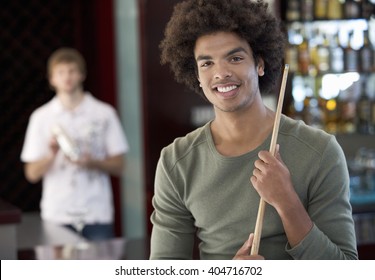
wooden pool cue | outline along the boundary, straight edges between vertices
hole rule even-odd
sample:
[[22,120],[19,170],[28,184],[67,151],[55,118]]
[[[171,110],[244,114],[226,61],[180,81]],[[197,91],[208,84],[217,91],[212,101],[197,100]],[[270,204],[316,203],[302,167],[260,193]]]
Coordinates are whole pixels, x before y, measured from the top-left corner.
[[[276,146],[281,114],[283,103],[288,72],[289,66],[287,63],[284,68],[283,76],[280,91],[277,108],[275,116],[271,141],[269,152],[275,157]],[[258,211],[256,223],[254,233],[254,237],[251,249],[251,255],[255,255],[258,254],[263,223],[264,214],[266,203],[261,197],[260,199]]]

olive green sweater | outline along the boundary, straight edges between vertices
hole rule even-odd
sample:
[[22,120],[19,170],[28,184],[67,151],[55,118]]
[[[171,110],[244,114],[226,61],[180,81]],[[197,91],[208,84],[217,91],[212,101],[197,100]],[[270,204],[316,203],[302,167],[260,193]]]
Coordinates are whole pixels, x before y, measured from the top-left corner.
[[[257,149],[240,156],[232,157],[223,156],[216,151],[210,129],[210,122],[183,137],[178,138],[170,145],[162,150],[155,177],[155,194],[153,200],[154,211],[151,218],[153,224],[150,259],[191,259],[195,234],[200,241],[199,248],[201,259],[231,259],[246,240],[250,232],[254,232],[259,203],[259,196],[249,181],[259,150],[269,150],[271,134]],[[307,126],[302,122],[295,121],[282,115],[278,139],[282,159],[290,170],[293,184],[304,206],[314,223],[313,228],[301,242],[293,248],[289,247],[281,220],[274,207],[266,205],[262,235],[259,253],[267,259],[357,259],[355,234],[349,198],[349,178],[344,154],[333,136]]]

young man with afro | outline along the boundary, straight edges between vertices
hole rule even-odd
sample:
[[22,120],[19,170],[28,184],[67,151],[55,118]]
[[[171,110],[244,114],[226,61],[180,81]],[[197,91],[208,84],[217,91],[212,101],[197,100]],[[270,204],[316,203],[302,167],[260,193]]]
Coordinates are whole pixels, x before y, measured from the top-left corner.
[[[280,123],[277,151],[275,157],[268,153],[275,114],[263,104],[261,94],[272,92],[282,73],[285,38],[278,21],[268,10],[268,5],[262,1],[236,0],[188,0],[177,4],[165,31],[165,37],[161,43],[161,62],[170,64],[177,80],[203,96],[213,105],[215,116],[210,122],[173,142],[162,150],[155,177],[154,211],[151,217],[153,228],[151,239],[151,259],[191,259],[195,240],[199,240],[200,259],[357,259],[356,239],[349,196],[349,178],[344,154],[333,136],[282,115]],[[267,203],[259,251],[259,255],[250,255],[260,196]]]

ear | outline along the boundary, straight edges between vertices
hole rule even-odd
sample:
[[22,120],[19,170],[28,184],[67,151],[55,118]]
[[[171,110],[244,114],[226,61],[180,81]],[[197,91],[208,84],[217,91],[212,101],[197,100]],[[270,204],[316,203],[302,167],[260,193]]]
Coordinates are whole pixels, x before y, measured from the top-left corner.
[[259,76],[264,76],[265,72],[264,65],[264,61],[260,56],[258,59],[257,67],[257,71]]
[[197,74],[196,76],[199,83],[199,86],[202,87],[202,83],[201,85],[199,77]]

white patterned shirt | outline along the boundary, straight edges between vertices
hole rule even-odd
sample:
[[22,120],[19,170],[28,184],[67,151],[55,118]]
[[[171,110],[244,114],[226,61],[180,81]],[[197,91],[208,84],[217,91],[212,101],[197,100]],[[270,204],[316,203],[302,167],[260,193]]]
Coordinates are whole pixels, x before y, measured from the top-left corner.
[[[119,119],[113,107],[95,98],[89,93],[85,93],[84,100],[73,110],[66,110],[57,97],[35,110],[30,118],[21,157],[22,162],[35,162],[47,156],[49,152],[49,145],[52,135],[52,127],[57,124],[61,126],[75,143],[82,154],[89,154],[91,158],[100,160],[110,156],[122,155],[128,151],[128,143]],[[42,219],[61,224],[70,224],[74,222],[73,210],[84,212],[84,223],[109,223],[113,221],[113,203],[111,183],[109,175],[102,171],[84,168],[72,163],[65,157],[60,149],[53,164],[43,178],[43,188],[40,206]]]

